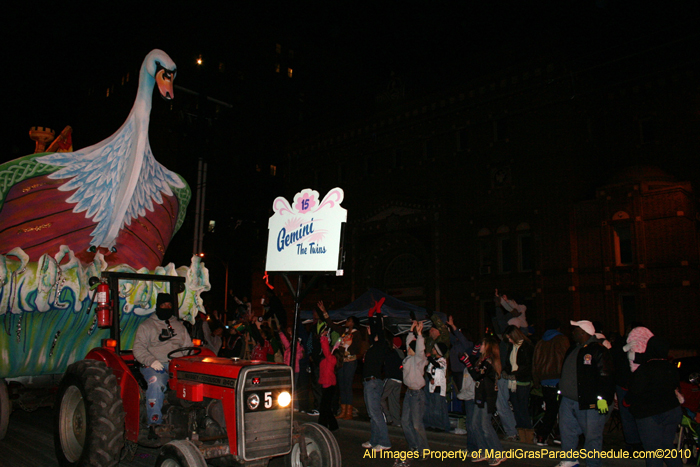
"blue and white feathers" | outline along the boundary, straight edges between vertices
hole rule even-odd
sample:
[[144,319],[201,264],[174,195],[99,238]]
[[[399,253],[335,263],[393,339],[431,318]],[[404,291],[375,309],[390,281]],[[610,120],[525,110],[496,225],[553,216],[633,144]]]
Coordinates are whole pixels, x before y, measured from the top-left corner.
[[140,70],[138,91],[134,105],[126,121],[113,135],[99,143],[81,150],[68,153],[55,153],[37,158],[38,162],[63,167],[48,177],[55,179],[70,179],[58,189],[64,191],[77,190],[67,199],[67,203],[76,203],[73,213],[85,212],[86,217],[98,224],[91,233],[92,238],[90,246],[110,249],[114,247],[120,231],[125,225],[130,225],[132,220],[145,215],[147,210],[153,212],[153,203],[162,204],[163,200],[161,193],[169,196],[173,194],[170,187],[181,188],[185,185],[178,175],[168,170],[155,160],[150,147],[148,132],[153,91],[155,84],[165,99],[173,99],[172,82],[176,73],[176,65],[165,52],[155,49],[146,56]]

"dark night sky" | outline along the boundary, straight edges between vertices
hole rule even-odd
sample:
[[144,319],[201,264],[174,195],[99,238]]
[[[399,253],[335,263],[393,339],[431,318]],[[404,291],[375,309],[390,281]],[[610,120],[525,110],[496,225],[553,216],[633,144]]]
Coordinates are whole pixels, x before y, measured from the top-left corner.
[[[620,46],[633,48],[675,30],[695,31],[700,14],[697,0],[516,0],[346,1],[227,2],[195,1],[148,2],[95,0],[90,2],[30,2],[18,7],[5,7],[0,41],[3,61],[1,77],[3,124],[0,133],[5,148],[0,163],[31,153],[34,147],[27,134],[30,126],[48,126],[58,131],[72,124],[76,149],[100,141],[115,132],[129,111],[125,107],[122,115],[94,115],[93,132],[80,127],[80,101],[92,86],[100,93],[128,71],[137,71],[145,55],[153,48],[163,48],[179,66],[175,84],[196,90],[199,86],[193,61],[201,53],[206,63],[225,62],[228,77],[241,71],[252,77],[270,63],[260,56],[273,53],[276,42],[294,51],[294,78],[305,98],[308,131],[319,131],[323,124],[338,123],[372,111],[376,95],[386,89],[393,72],[405,85],[408,100],[487,74],[525,67],[533,61],[544,60],[565,63],[583,56],[602,61]],[[187,225],[175,239],[185,258],[174,262],[183,265],[190,250],[192,226]],[[214,96],[227,102],[241,102],[235,78],[230,88],[218,87]],[[182,171],[154,147],[155,157],[166,166],[183,174],[193,186],[194,174]],[[249,280],[250,274],[243,270],[243,276],[230,282]],[[220,173],[228,162],[224,159],[216,169]],[[153,107],[164,105],[158,98]]]
[[50,126],[59,130],[74,121],[72,99],[96,83],[116,79],[129,69],[137,69],[146,53],[153,48],[163,48],[179,65],[177,84],[186,86],[193,81],[187,67],[199,53],[245,70],[251,54],[278,43],[295,50],[297,73],[313,115],[322,115],[340,104],[349,107],[370,99],[388,83],[392,72],[402,79],[413,96],[447,83],[471,78],[489,71],[508,68],[543,55],[562,60],[583,54],[605,53],[616,45],[694,18],[695,9],[689,1],[664,2],[615,0],[523,1],[435,1],[232,2],[186,1],[158,2],[79,2],[81,6],[65,6],[60,2],[36,2],[6,10],[3,32],[3,109],[7,118],[2,133],[6,151],[0,162],[31,151],[32,145],[25,134],[32,125]]

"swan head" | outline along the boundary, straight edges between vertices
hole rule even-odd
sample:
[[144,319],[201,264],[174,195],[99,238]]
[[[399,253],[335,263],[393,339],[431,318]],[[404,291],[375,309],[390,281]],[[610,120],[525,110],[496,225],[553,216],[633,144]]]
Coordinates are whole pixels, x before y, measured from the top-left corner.
[[145,58],[142,66],[149,75],[154,78],[156,84],[160,94],[166,100],[171,100],[174,96],[174,86],[173,82],[177,72],[176,66],[172,59],[164,51],[157,49],[153,49]]

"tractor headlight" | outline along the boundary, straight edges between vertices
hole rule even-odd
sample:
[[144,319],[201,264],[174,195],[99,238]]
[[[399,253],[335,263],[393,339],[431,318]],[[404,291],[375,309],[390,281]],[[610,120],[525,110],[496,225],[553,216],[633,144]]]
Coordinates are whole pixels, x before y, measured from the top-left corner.
[[291,396],[289,392],[285,391],[282,391],[278,396],[278,405],[281,407],[285,407],[289,405],[291,401]]
[[247,402],[247,404],[250,409],[253,410],[257,409],[260,403],[260,397],[256,394],[252,394],[248,397]]

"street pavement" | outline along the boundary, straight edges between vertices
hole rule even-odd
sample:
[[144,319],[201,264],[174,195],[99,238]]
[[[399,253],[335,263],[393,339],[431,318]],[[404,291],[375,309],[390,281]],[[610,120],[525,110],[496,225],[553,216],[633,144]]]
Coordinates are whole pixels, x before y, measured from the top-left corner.
[[[354,420],[338,420],[340,428],[335,434],[341,449],[344,465],[349,466],[363,465],[369,461],[371,466],[383,467],[393,465],[393,459],[369,458],[365,449],[361,447],[362,443],[369,440],[370,426],[363,395],[363,387],[359,377],[361,373],[359,369],[353,384],[353,405],[357,410]],[[545,447],[517,442],[511,442],[501,439],[504,450],[514,450],[508,452],[520,458],[509,459],[501,465],[526,466],[555,466],[561,459],[554,458],[562,449],[557,445]],[[460,451],[466,449],[466,435],[457,435],[450,433],[427,432],[429,446],[433,452],[442,452],[458,456]],[[619,453],[625,446],[620,419],[612,414],[604,430],[604,451]],[[449,467],[459,465],[480,465],[487,466],[486,462],[473,464],[470,459],[454,458],[439,459],[435,458],[411,463],[416,466],[434,466]],[[389,433],[392,444],[392,451],[406,452],[408,448],[402,428],[389,426]],[[645,465],[644,460],[630,459],[607,459],[603,461],[603,466],[623,466],[640,467]],[[295,413],[296,420],[300,422],[315,422],[318,417],[313,417],[303,413]],[[307,402],[302,401],[302,409]],[[585,466],[585,460],[580,465]]]
[[[33,412],[15,411],[11,414],[7,437],[0,442],[0,467],[54,467],[58,465],[54,451],[51,423],[52,413],[50,408],[41,408]],[[393,465],[393,458],[372,458],[371,451],[361,447],[362,443],[369,440],[370,423],[360,411],[359,418],[351,420],[339,420],[340,429],[334,433],[340,447],[343,465],[348,466],[389,467]],[[428,432],[429,445],[435,456],[459,456],[461,450],[466,449],[466,436],[447,433]],[[157,454],[157,449],[139,448],[133,461],[120,463],[119,467],[153,467]],[[415,466],[433,466],[448,467],[472,465],[469,459],[459,458],[434,458],[411,463]],[[401,428],[389,426],[389,433],[392,444],[391,457],[406,452],[408,448]],[[518,454],[534,456],[544,451],[540,447],[523,443],[502,441],[504,448]],[[559,461],[547,459],[521,459],[508,459],[503,465],[522,466],[555,466]],[[641,467],[645,462],[638,460],[605,460],[603,466],[624,466]],[[316,422],[318,418],[302,413],[295,413],[295,420],[301,423]],[[621,435],[614,431],[606,436],[606,449],[617,443]],[[270,461],[270,467],[281,467],[285,464],[281,457]],[[559,447],[549,447],[550,450],[559,451]],[[483,462],[475,465],[487,465]]]
[[[365,465],[375,467],[389,467],[393,465],[393,458],[371,458],[370,450],[362,449],[361,444],[369,439],[370,425],[360,411],[360,416],[352,420],[338,420],[340,428],[334,433],[341,449],[344,466]],[[471,460],[460,457],[460,451],[466,450],[466,435],[458,435],[447,433],[428,432],[428,442],[434,457],[430,459],[410,462],[412,466],[421,467],[433,466],[450,467],[470,465],[487,466],[486,461],[474,465]],[[555,466],[560,459],[536,458],[547,454],[555,456],[562,450],[557,446],[541,447],[518,442],[510,442],[502,440],[503,447],[519,458],[509,459],[501,465],[510,466]],[[402,428],[390,426],[389,433],[392,444],[392,455],[398,455],[408,450]],[[643,460],[607,459],[603,462],[604,466],[620,466],[641,467],[645,465]],[[616,444],[621,434],[611,433],[604,448],[619,451],[612,444]],[[303,414],[294,414],[299,423],[314,422],[319,418]],[[455,458],[440,458],[439,456],[451,456]],[[269,466],[275,466],[274,460]]]

